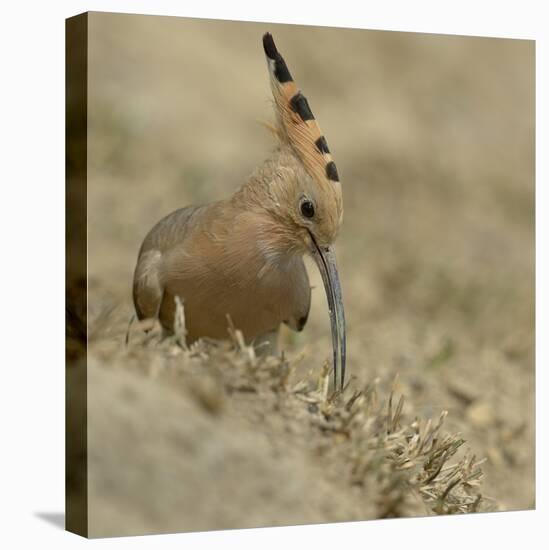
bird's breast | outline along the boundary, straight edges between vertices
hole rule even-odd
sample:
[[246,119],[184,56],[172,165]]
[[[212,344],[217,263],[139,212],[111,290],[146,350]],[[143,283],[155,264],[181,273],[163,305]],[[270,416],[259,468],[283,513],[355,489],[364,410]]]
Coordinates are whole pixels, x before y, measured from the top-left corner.
[[166,287],[166,292],[161,315],[169,324],[175,312],[175,296],[179,296],[184,304],[187,329],[191,342],[203,336],[222,339],[227,337],[228,316],[249,342],[260,336],[277,329],[280,324],[295,315],[296,310],[308,310],[309,286],[301,257],[283,258],[270,251],[257,247],[239,255],[225,248],[216,254],[187,254],[185,266],[175,271]]

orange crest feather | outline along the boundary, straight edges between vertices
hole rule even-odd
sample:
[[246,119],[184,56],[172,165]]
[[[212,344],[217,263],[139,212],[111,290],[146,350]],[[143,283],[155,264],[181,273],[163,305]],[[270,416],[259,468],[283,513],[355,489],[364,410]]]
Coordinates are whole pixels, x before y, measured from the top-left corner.
[[280,139],[288,143],[294,150],[311,176],[318,181],[333,184],[339,182],[336,165],[332,159],[326,140],[309,106],[306,98],[301,92],[294,81],[286,65],[285,61],[277,49],[271,34],[267,32],[263,37],[263,44],[269,70],[271,87],[275,103],[275,109],[280,130],[278,134]]

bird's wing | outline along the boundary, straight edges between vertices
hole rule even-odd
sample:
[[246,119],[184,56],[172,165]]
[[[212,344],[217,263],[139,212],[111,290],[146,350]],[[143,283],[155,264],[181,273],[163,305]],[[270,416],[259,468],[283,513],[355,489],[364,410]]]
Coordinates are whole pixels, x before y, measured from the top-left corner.
[[184,241],[190,227],[190,220],[201,207],[195,206],[190,206],[175,211],[161,220],[154,226],[146,237],[141,247],[134,275],[133,288],[133,299],[137,314],[139,319],[154,318],[158,316],[164,293],[161,274],[163,260],[167,252],[180,243]]

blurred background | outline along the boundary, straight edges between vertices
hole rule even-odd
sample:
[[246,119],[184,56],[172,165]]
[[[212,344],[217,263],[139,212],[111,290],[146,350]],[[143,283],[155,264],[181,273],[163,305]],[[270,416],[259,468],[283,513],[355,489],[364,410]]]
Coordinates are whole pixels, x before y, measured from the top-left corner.
[[[89,16],[88,157],[88,263],[91,318],[108,308],[116,311],[122,328],[132,314],[131,283],[139,246],[149,229],[162,217],[177,208],[229,196],[274,147],[273,138],[257,122],[272,120],[271,97],[261,39],[263,32],[271,32],[298,85],[303,90],[330,145],[344,188],[345,221],[336,246],[348,323],[348,370],[360,383],[379,378],[381,384],[391,384],[396,374],[408,414],[429,417],[448,409],[447,427],[460,432],[478,457],[486,457],[484,493],[494,498],[502,510],[534,508],[534,124],[534,42],[530,41],[141,16],[95,13]],[[290,354],[306,350],[305,367],[318,365],[331,354],[328,314],[321,281],[312,261],[308,263],[314,295],[308,326],[300,335],[283,332],[283,345]]]

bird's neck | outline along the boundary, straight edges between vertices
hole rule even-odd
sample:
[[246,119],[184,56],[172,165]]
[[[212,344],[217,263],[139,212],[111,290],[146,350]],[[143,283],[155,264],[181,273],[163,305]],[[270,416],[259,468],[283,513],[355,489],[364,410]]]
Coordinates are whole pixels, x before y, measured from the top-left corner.
[[235,201],[231,199],[224,204],[220,202],[219,211],[224,212],[215,220],[221,229],[216,233],[219,253],[224,257],[223,263],[238,268],[237,262],[241,268],[253,273],[257,273],[260,278],[267,274],[277,272],[282,273],[290,268],[303,255],[303,251],[296,245],[295,236],[288,233],[267,210],[247,201]]
[[284,219],[273,212],[272,204],[273,200],[272,189],[273,181],[280,178],[284,172],[298,169],[297,160],[287,149],[282,148],[275,151],[271,157],[255,170],[241,188],[230,198],[217,204],[214,224],[220,229],[215,234],[223,236],[219,240],[220,248],[228,258],[246,259],[243,265],[253,266],[252,271],[261,274],[277,271],[283,272],[291,268],[303,255],[304,251],[295,231]]

